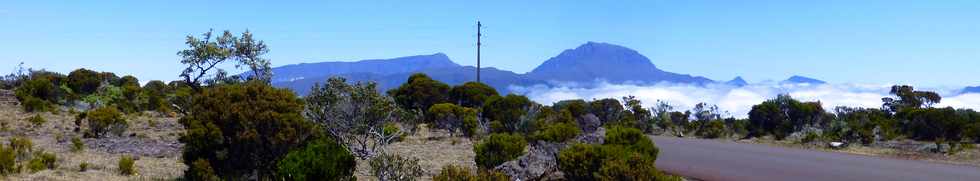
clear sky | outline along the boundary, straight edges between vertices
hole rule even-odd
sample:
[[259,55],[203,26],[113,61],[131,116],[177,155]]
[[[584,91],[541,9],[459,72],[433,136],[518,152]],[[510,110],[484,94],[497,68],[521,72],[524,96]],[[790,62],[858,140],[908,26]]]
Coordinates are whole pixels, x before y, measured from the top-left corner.
[[197,35],[210,29],[240,32],[248,29],[271,46],[269,56],[275,66],[305,62],[372,59],[444,52],[459,64],[475,65],[475,20],[482,20],[485,25],[484,65],[524,73],[565,49],[573,48],[588,41],[607,42],[632,48],[647,56],[661,69],[724,81],[740,75],[752,82],[770,79],[779,80],[798,74],[837,83],[903,83],[927,86],[951,86],[980,85],[980,1],[849,1],[628,1],[497,1],[493,3],[469,1],[279,1],[273,3],[258,1],[69,1],[5,0],[0,3],[0,72],[5,74],[23,61],[30,67],[66,72],[81,67],[134,75],[143,80],[154,79],[173,80],[181,69],[176,52],[184,47],[184,37],[189,34]]

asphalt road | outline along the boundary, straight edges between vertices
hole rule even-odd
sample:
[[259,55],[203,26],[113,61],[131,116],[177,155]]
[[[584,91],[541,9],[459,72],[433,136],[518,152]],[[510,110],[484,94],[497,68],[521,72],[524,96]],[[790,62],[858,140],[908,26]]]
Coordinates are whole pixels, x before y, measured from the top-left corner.
[[653,138],[660,151],[656,164],[659,169],[675,174],[711,181],[752,181],[785,180],[799,181],[810,180],[827,181],[862,180],[877,180],[896,181],[900,180],[921,181],[936,181],[959,180],[980,181],[980,167],[934,163],[921,161],[891,159],[849,154],[776,147],[765,145],[727,142],[722,141],[653,136]]

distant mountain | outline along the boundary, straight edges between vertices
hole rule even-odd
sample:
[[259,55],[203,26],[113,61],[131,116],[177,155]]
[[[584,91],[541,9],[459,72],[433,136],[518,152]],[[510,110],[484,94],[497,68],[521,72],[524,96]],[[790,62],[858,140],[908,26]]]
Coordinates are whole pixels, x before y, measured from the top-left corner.
[[372,74],[386,75],[410,72],[416,71],[424,69],[462,67],[452,61],[443,52],[430,55],[423,55],[403,57],[388,59],[380,59],[364,60],[353,62],[331,62],[309,63],[297,64],[289,65],[273,68],[272,72],[274,73],[273,83],[294,81],[309,78],[313,78],[326,77],[332,75],[369,73]]
[[743,79],[742,77],[738,76],[732,80],[725,82],[725,84],[734,86],[741,87],[748,85],[748,82]]
[[531,78],[539,80],[566,82],[594,82],[597,78],[613,83],[622,83],[626,82],[652,84],[663,82],[702,84],[713,83],[714,81],[706,78],[668,72],[659,69],[646,57],[631,49],[617,45],[605,43],[589,42],[574,49],[565,50],[555,57],[549,59],[525,75]]
[[[452,85],[458,85],[470,81],[474,81],[476,68],[472,66],[431,68],[399,73],[384,75],[376,73],[354,73],[330,75],[321,77],[301,79],[293,81],[273,83],[275,87],[283,87],[291,89],[298,94],[305,95],[309,92],[311,87],[316,83],[323,83],[331,76],[338,76],[343,77],[352,82],[357,81],[365,82],[370,81],[377,82],[379,91],[386,91],[390,89],[395,88],[406,82],[409,76],[414,73],[424,73],[436,80]],[[481,81],[495,88],[500,93],[505,94],[510,92],[508,87],[512,85],[529,86],[539,84],[547,84],[543,81],[529,79],[519,74],[490,67],[491,68],[482,68],[481,75]]]
[[969,87],[965,87],[961,92],[961,94],[972,93],[980,93],[980,86],[971,86]]
[[[519,74],[494,68],[482,68],[481,80],[504,94],[508,93],[510,86],[550,85],[557,82],[572,82],[582,85],[590,85],[598,79],[614,83],[628,83],[651,84],[665,82],[703,85],[716,82],[703,77],[667,72],[659,69],[646,57],[631,49],[613,44],[589,42],[574,49],[566,50],[557,56],[546,61],[532,71],[525,74]],[[425,73],[434,79],[453,85],[475,80],[475,66],[461,66],[451,61],[444,53],[436,54],[384,59],[365,60],[352,62],[330,62],[295,64],[273,68],[273,85],[291,89],[304,96],[315,83],[321,83],[331,76],[344,77],[351,81],[373,81],[378,83],[381,92],[398,86],[405,82],[410,75],[418,72]],[[743,80],[736,78],[734,85],[743,85],[748,84]]]
[[785,84],[799,84],[804,83],[817,85],[818,84],[826,84],[826,82],[821,80],[816,79],[797,75],[795,75],[785,80],[780,82],[780,83]]

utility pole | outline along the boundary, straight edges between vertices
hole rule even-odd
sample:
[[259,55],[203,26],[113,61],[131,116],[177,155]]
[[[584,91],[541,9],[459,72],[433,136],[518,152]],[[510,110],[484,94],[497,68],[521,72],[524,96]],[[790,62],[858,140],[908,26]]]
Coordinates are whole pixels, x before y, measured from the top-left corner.
[[481,67],[480,62],[480,57],[481,35],[482,37],[481,30],[480,30],[482,25],[479,20],[477,23],[477,65],[476,69],[477,73],[476,80],[479,84],[480,82],[480,71]]

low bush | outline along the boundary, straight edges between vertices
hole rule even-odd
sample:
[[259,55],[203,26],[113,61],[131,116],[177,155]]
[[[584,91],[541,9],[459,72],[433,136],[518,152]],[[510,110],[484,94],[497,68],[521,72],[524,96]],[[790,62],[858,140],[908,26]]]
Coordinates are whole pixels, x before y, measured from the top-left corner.
[[185,173],[184,178],[188,180],[199,181],[219,181],[221,180],[217,175],[212,167],[208,161],[204,159],[199,159],[192,162],[189,166],[190,167]]
[[28,117],[28,122],[30,122],[34,127],[38,127],[43,126],[44,122],[45,124],[47,120],[45,118],[38,114],[35,114],[35,115],[29,118]]
[[32,154],[33,148],[33,144],[31,140],[29,138],[18,136],[19,137],[14,137],[9,139],[9,145],[12,150],[16,153],[16,157],[20,160],[24,160],[30,157],[31,152]]
[[31,159],[28,164],[28,169],[33,173],[47,169],[53,169],[57,167],[57,155],[52,153],[48,153],[41,151],[35,152],[34,158]]
[[79,137],[75,137],[71,139],[72,146],[71,149],[72,152],[79,152],[84,150],[85,148],[85,143]]
[[90,165],[90,164],[86,162],[83,162],[78,165],[79,169],[79,172],[85,172],[89,169]]
[[474,176],[472,172],[467,168],[450,164],[443,167],[439,174],[433,177],[433,181],[470,181],[474,180]]
[[51,103],[48,102],[44,100],[38,98],[27,96],[29,97],[25,97],[21,98],[20,102],[22,103],[23,110],[27,112],[42,112],[50,110],[52,106]]
[[135,165],[135,161],[133,157],[128,155],[123,155],[125,156],[121,156],[118,162],[118,170],[120,174],[125,175],[132,175],[136,173]]
[[128,127],[127,121],[123,118],[122,113],[113,107],[103,107],[92,110],[87,113],[88,125],[88,130],[86,130],[85,135],[87,137],[101,138],[106,136],[110,133],[120,137]]
[[278,175],[284,180],[347,180],[351,179],[356,166],[356,163],[353,155],[341,145],[330,139],[322,139],[312,142],[304,148],[293,151],[287,154],[278,164]]
[[544,129],[538,131],[533,134],[532,137],[535,140],[540,140],[559,143],[574,138],[581,132],[578,126],[572,123],[553,123],[555,124],[546,125]]
[[408,181],[415,180],[423,175],[424,171],[420,165],[418,159],[409,157],[403,157],[399,155],[382,153],[382,154],[372,158],[369,162],[373,174],[381,180],[394,181]]
[[475,162],[481,168],[491,169],[507,161],[512,160],[522,155],[527,144],[526,140],[521,136],[516,134],[500,133],[491,134],[491,135],[479,143],[474,146],[474,151],[476,155]]
[[4,176],[18,172],[18,168],[16,164],[17,154],[15,150],[11,147],[0,145],[0,176]]
[[722,121],[718,120],[713,120],[715,121],[710,121],[697,132],[696,135],[703,138],[707,138],[711,139],[723,137],[727,135],[727,130],[724,123]]
[[648,137],[642,134],[641,130],[635,128],[613,127],[606,132],[605,144],[600,145],[576,144],[560,152],[557,157],[558,167],[565,175],[566,179],[573,180],[677,180],[677,177],[668,176],[657,170],[654,165],[659,150]]

